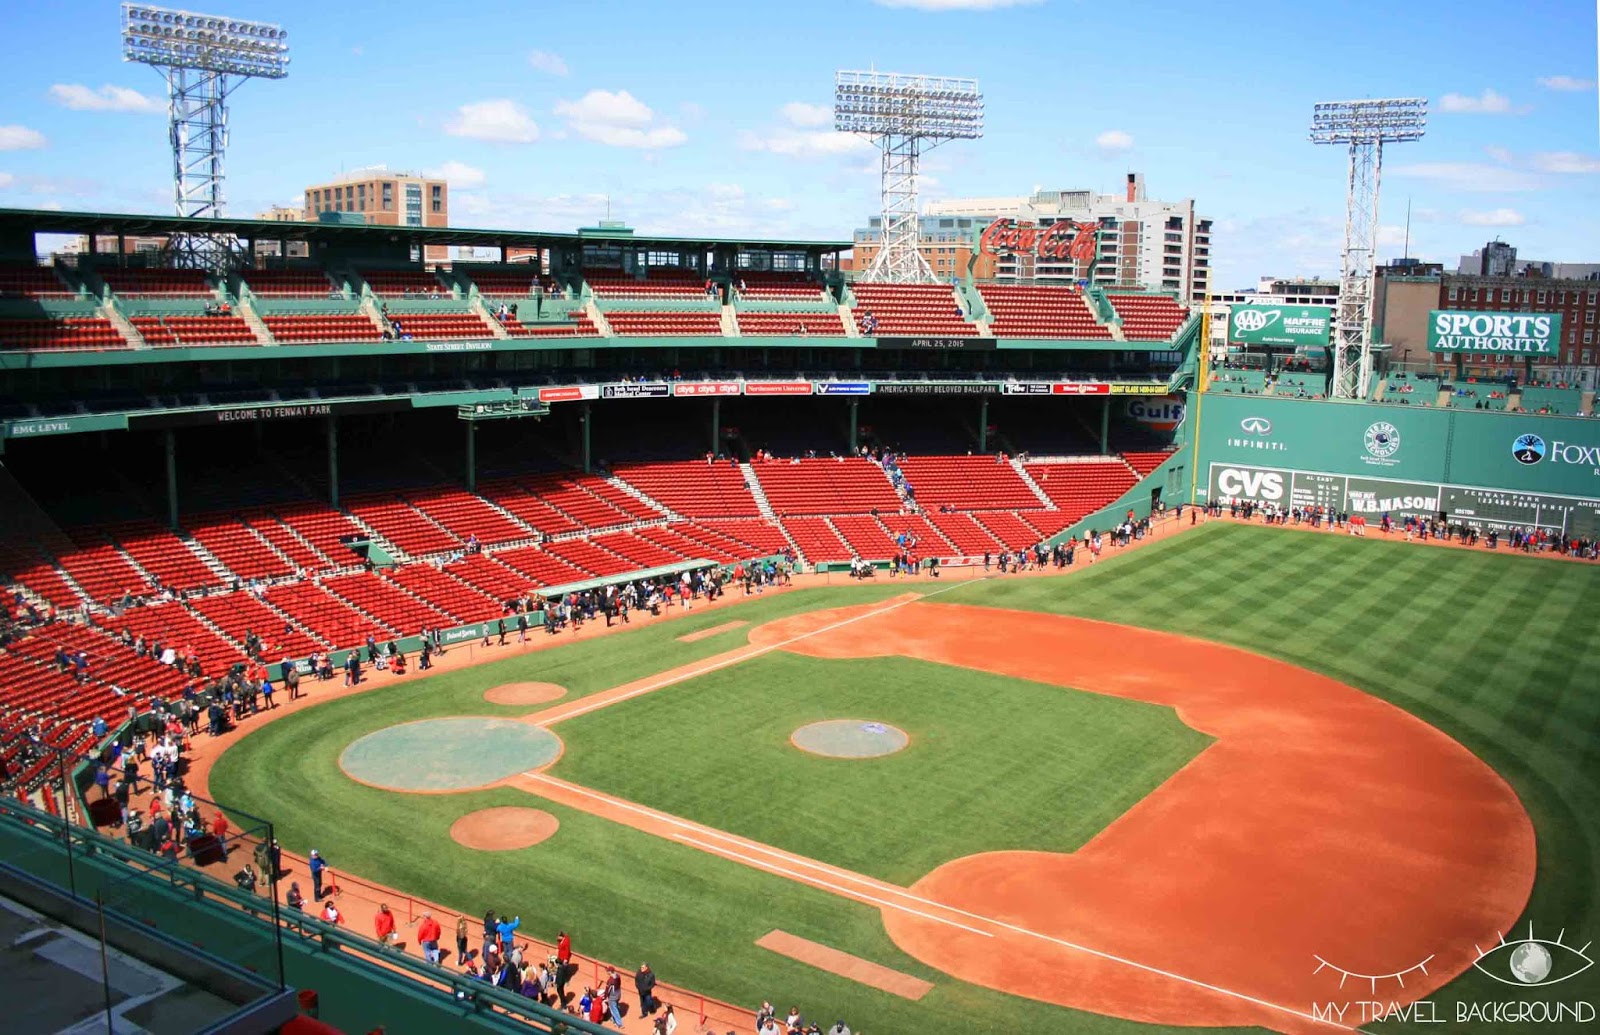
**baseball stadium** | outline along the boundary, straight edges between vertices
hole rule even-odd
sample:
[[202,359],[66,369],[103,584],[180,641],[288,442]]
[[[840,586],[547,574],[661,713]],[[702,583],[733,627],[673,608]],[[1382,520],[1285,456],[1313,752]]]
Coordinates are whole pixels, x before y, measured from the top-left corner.
[[[839,71],[834,125],[882,152],[882,216],[830,240],[658,234],[610,218],[573,229],[487,229],[379,218],[378,190],[309,191],[293,218],[235,218],[220,209],[222,138],[179,130],[226,123],[226,93],[194,86],[202,77],[282,78],[288,38],[279,26],[124,4],[125,54],[168,77],[178,214],[0,208],[0,568],[9,598],[0,633],[0,914],[12,949],[1,979],[21,1031],[372,1033],[1054,1033],[1590,1030],[1600,1001],[1600,704],[1589,665],[1600,647],[1600,433],[1587,329],[1600,322],[1594,280],[1448,274],[1409,262],[1384,266],[1347,230],[1335,304],[1255,299],[1218,308],[1205,281],[1212,223],[1147,200],[1141,176],[1075,214],[922,215],[915,190],[920,149],[982,137],[984,105],[975,80]],[[1319,103],[1312,138],[1348,150],[1351,226],[1377,214],[1376,151],[1420,137],[1426,100]],[[1144,277],[1140,233],[1157,209],[1185,254]],[[934,218],[958,224],[959,262],[918,241]]]

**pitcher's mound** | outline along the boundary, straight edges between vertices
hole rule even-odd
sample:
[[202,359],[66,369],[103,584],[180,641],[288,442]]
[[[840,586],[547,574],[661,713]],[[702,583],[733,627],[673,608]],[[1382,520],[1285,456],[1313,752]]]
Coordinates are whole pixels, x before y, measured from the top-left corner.
[[494,687],[485,692],[484,697],[487,702],[498,705],[523,706],[543,704],[560,699],[567,693],[566,688],[557,684],[542,682],[519,682]]
[[452,824],[449,834],[456,842],[471,849],[487,851],[518,850],[536,845],[554,834],[560,825],[555,817],[541,810],[521,807],[494,807],[463,815]]

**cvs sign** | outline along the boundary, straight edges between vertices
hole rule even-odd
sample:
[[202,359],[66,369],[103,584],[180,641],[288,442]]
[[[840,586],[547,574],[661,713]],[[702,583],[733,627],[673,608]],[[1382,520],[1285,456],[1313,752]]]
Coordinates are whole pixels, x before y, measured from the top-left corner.
[[1223,499],[1235,499],[1262,502],[1283,503],[1286,499],[1286,489],[1285,476],[1283,472],[1249,468],[1221,467],[1214,469],[1214,496]]

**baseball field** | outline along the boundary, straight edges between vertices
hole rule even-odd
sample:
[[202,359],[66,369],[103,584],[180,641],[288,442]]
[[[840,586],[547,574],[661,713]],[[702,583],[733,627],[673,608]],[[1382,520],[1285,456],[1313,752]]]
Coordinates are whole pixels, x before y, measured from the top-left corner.
[[[1592,661],[1600,652],[1600,572],[1585,564],[1215,522],[1060,577],[1002,577],[819,587],[777,593],[625,632],[402,681],[299,709],[245,734],[209,766],[210,797],[273,820],[282,845],[301,856],[314,846],[338,869],[474,917],[490,909],[521,915],[524,933],[547,940],[565,928],[581,953],[633,967],[646,959],[664,981],[749,1008],[764,1000],[869,1033],[1116,1032],[1242,1028],[1298,1032],[1333,1028],[1507,1031],[1480,1004],[1600,1000],[1600,983],[1579,954],[1600,927],[1600,707]],[[461,836],[460,819],[490,808],[535,809],[552,818],[531,846],[500,851]],[[1528,982],[1496,958],[1495,945],[1525,937],[1531,922],[1551,964],[1542,982]],[[1394,1014],[1374,1023],[1369,1000]]]

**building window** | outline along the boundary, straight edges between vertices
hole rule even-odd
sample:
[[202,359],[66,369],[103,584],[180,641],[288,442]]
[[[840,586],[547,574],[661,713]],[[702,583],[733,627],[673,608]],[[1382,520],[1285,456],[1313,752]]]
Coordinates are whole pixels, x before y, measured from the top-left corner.
[[394,202],[393,193],[393,182],[386,182],[382,184],[382,205],[384,210],[392,210]]

